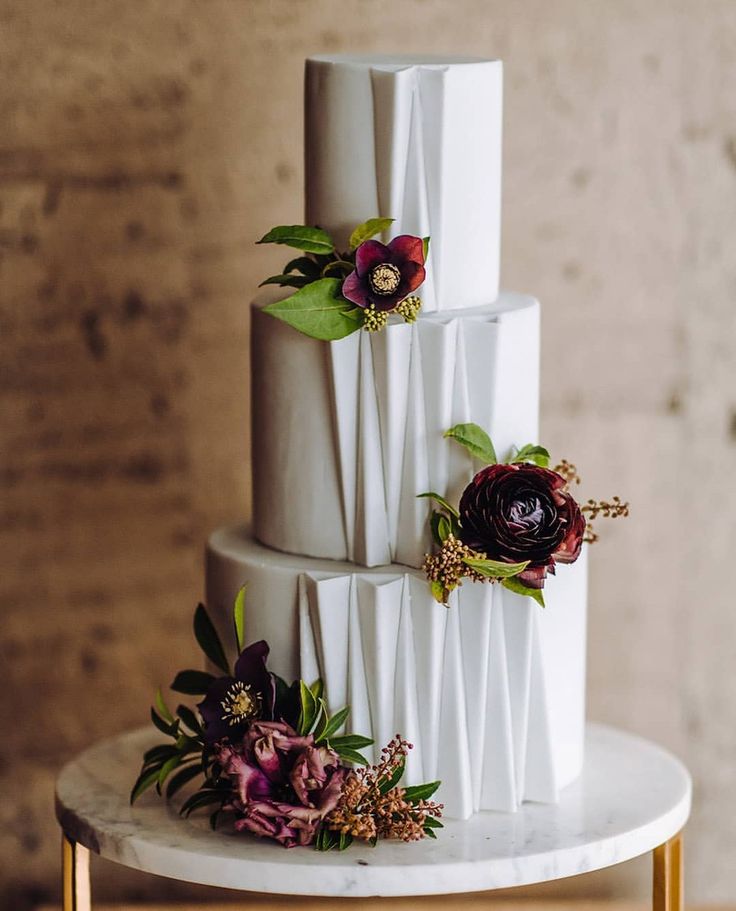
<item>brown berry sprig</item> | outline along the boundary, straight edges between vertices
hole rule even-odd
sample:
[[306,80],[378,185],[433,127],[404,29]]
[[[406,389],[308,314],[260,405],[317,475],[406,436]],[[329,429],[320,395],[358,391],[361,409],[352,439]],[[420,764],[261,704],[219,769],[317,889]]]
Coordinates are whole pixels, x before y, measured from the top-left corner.
[[477,560],[486,560],[486,555],[470,548],[451,534],[443,542],[437,554],[426,554],[422,567],[430,582],[440,584],[443,588],[443,603],[447,605],[450,592],[460,585],[463,577],[475,582],[485,582],[492,581],[486,576],[478,572],[464,562],[466,558]]
[[372,766],[351,771],[346,778],[338,805],[325,819],[325,825],[331,830],[346,836],[371,841],[381,838],[393,838],[408,842],[424,839],[428,826],[428,820],[437,820],[442,816],[443,805],[430,800],[423,799],[412,801],[406,799],[407,789],[397,786],[386,789],[386,783],[397,780],[401,777],[408,752],[413,746],[397,734],[389,744],[382,749],[380,762]]
[[572,484],[579,485],[580,483],[580,479],[577,468],[574,464],[563,458],[560,463],[554,467],[554,471],[565,479],[568,489]]
[[586,516],[586,530],[584,540],[588,543],[593,543],[598,540],[599,536],[592,526],[593,521],[600,517],[607,518],[629,517],[629,503],[621,501],[620,497],[614,495],[610,501],[589,499],[581,508],[581,512]]

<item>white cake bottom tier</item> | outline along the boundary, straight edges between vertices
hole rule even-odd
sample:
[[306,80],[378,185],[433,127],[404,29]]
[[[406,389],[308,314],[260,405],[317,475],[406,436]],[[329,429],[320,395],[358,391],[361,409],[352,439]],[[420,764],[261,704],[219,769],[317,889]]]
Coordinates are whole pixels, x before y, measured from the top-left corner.
[[252,312],[252,376],[254,531],[259,541],[282,551],[376,566],[396,562],[418,567],[429,547],[427,524],[429,503],[416,495],[430,490],[457,498],[477,467],[459,445],[442,437],[453,424],[474,422],[489,432],[501,459],[514,444],[538,443],[539,379],[539,303],[532,297],[504,293],[490,306],[446,314],[423,314],[413,326],[396,319],[379,333],[357,332],[347,338],[327,344],[305,336],[254,306]]
[[497,585],[466,583],[454,594],[449,610],[433,601],[422,575],[397,564],[370,571],[351,564],[280,554],[256,543],[243,528],[215,531],[207,546],[206,599],[220,630],[231,641],[231,605],[240,587],[247,583],[245,628],[247,642],[266,639],[271,647],[270,667],[285,678],[323,679],[330,710],[352,705],[347,730],[374,737],[377,748],[366,751],[370,760],[398,732],[414,744],[407,766],[408,783],[442,779],[440,794],[448,816],[463,819],[480,810],[514,811],[522,801],[556,802],[559,790],[578,776],[583,759],[586,629],[587,558],[585,550],[575,565],[562,567],[545,585],[546,609]]

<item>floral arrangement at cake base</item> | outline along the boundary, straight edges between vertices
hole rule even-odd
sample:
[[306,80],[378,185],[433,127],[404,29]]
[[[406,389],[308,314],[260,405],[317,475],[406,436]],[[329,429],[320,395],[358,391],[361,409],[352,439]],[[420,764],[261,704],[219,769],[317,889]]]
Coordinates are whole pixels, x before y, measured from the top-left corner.
[[387,325],[390,314],[396,314],[409,324],[416,321],[422,302],[414,292],[425,280],[425,265],[430,239],[400,234],[385,245],[374,238],[389,229],[395,219],[379,217],[370,219],[355,228],[349,238],[347,251],[339,251],[331,236],[321,228],[302,225],[276,226],[257,243],[286,245],[301,251],[301,255],[289,261],[280,274],[269,277],[261,285],[274,285],[297,289],[286,298],[267,305],[263,310],[306,335],[321,340],[339,340],[362,328],[370,332],[379,331]]
[[512,452],[506,462],[499,462],[490,436],[477,424],[459,424],[449,429],[444,436],[461,444],[475,460],[487,463],[473,478],[464,491],[456,508],[434,491],[419,495],[435,501],[439,507],[430,515],[430,528],[438,551],[426,555],[423,566],[436,601],[447,604],[451,592],[460,585],[463,578],[476,582],[500,583],[511,591],[531,597],[544,607],[543,588],[548,574],[555,574],[557,564],[573,564],[579,557],[583,543],[598,540],[592,525],[594,518],[628,516],[629,505],[616,496],[609,501],[589,500],[581,507],[572,495],[571,486],[580,482],[575,465],[565,460],[550,469],[550,453],[542,446],[528,444]]
[[382,837],[411,841],[436,836],[443,807],[431,799],[439,786],[438,781],[411,787],[401,787],[408,751],[413,747],[398,734],[381,752],[379,763],[370,766],[360,751],[374,742],[369,737],[341,732],[349,715],[348,706],[330,716],[320,680],[309,686],[302,680],[289,684],[266,667],[270,648],[264,640],[244,646],[244,589],[240,590],[233,611],[235,637],[239,654],[231,669],[218,635],[203,605],[199,605],[194,616],[194,634],[206,657],[223,675],[188,669],[178,673],[170,689],[188,695],[203,696],[195,710],[182,704],[172,713],[159,690],[150,714],[155,727],[170,739],[146,751],[139,775],[131,791],[131,804],[150,788],[169,799],[198,778],[198,786],[181,804],[180,813],[185,816],[202,809],[209,811],[212,828],[228,818],[236,831],[274,840],[284,847],[313,846],[320,850],[346,849],[355,838],[374,844]]

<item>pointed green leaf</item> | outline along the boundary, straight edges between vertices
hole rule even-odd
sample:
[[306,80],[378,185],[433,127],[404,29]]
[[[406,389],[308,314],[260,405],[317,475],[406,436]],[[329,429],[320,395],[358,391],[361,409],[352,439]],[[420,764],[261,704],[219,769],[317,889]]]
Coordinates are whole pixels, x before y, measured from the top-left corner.
[[404,797],[409,802],[416,802],[422,800],[428,800],[437,790],[442,782],[434,781],[414,786],[408,787],[404,789]]
[[171,689],[177,692],[188,695],[202,695],[206,694],[210,686],[216,679],[213,675],[207,672],[198,670],[191,669],[179,672],[170,686]]
[[176,769],[182,762],[182,755],[178,753],[169,759],[161,768],[157,782],[157,789],[160,791],[170,773]]
[[152,722],[160,731],[168,736],[176,737],[178,729],[178,721],[170,724],[163,720],[156,712],[154,708],[151,708],[150,713]]
[[131,791],[130,798],[131,805],[147,790],[157,782],[160,770],[160,766],[152,769],[142,771],[135,783]]
[[299,732],[302,736],[306,736],[311,730],[316,718],[318,709],[318,705],[310,688],[302,681],[300,682],[301,711],[299,721]]
[[247,584],[241,587],[238,592],[235,599],[233,611],[233,618],[235,633],[236,645],[238,653],[242,652],[245,646],[245,638],[244,634],[245,622],[245,599]]
[[430,590],[432,595],[437,602],[441,604],[446,604],[450,589],[446,589],[442,582],[438,581],[430,581]]
[[350,712],[350,708],[346,706],[330,717],[325,713],[322,723],[315,734],[315,740],[317,743],[328,740],[336,734],[344,724]]
[[173,744],[160,744],[151,748],[144,753],[143,760],[146,765],[154,763],[162,763],[178,752],[177,747]]
[[431,827],[427,827],[426,824],[423,828],[424,834],[425,836],[436,840],[437,836]]
[[203,729],[199,720],[193,711],[188,707],[184,705],[179,705],[177,709],[177,714],[181,720],[197,738],[201,737],[203,733]]
[[323,679],[319,678],[314,681],[310,687],[313,697],[318,701],[322,698],[324,691],[324,684]]
[[290,325],[307,336],[321,340],[335,340],[345,337],[358,329],[361,325],[360,321],[350,314],[355,308],[340,295],[342,281],[337,278],[322,278],[307,285],[285,299],[266,305],[264,311]]
[[200,603],[195,611],[194,624],[194,631],[196,639],[205,655],[210,661],[227,675],[231,672],[220,639],[204,605]]
[[187,764],[173,775],[170,779],[166,788],[166,797],[170,798],[176,794],[185,784],[202,774],[201,764],[195,762]]
[[301,288],[313,280],[306,276],[294,274],[280,274],[269,277],[260,283],[259,287],[270,285],[276,285],[284,287]]
[[423,253],[425,261],[426,262],[428,256],[430,244],[430,238],[431,237],[427,236],[422,239],[423,249]]
[[334,744],[331,744],[342,760],[357,765],[368,766],[369,764],[366,758],[361,754],[355,750],[344,747],[335,747]]
[[401,760],[389,777],[379,781],[378,787],[381,794],[385,794],[398,785],[405,771],[405,758],[402,758]]
[[330,745],[337,751],[343,748],[358,750],[371,745],[375,742],[370,738],[356,734],[341,735],[343,736],[333,737],[330,740]]
[[444,828],[443,824],[440,820],[435,817],[427,817],[424,823],[425,827],[436,829],[437,828]]
[[430,491],[428,492],[420,493],[416,498],[427,498],[432,499],[435,501],[452,516],[458,519],[459,515],[458,510],[453,506],[443,497],[435,492]]
[[509,590],[518,594],[530,597],[538,603],[541,607],[545,607],[544,597],[542,591],[538,589],[533,589],[525,585],[515,578],[507,578],[502,581],[503,586]]
[[453,530],[451,523],[447,516],[440,514],[437,523],[437,535],[441,544],[449,537]]
[[223,804],[225,795],[222,791],[204,790],[200,790],[187,799],[180,809],[180,814],[188,816],[197,809],[209,805],[216,803]]
[[283,271],[285,274],[297,271],[310,278],[314,279],[320,276],[320,266],[311,258],[307,256],[294,258],[286,264]]
[[497,459],[494,447],[488,434],[480,427],[473,423],[457,424],[444,433],[444,437],[453,439],[465,447],[472,457],[487,464],[495,464]]
[[157,690],[155,700],[155,706],[162,718],[170,724],[174,722],[174,718],[167,705],[166,705],[160,686]]
[[550,459],[550,455],[547,449],[541,446],[536,446],[531,444],[527,444],[517,451],[515,455],[508,461],[512,464],[529,462],[545,468],[549,467]]
[[485,576],[489,578],[506,579],[517,575],[525,570],[529,566],[529,561],[517,563],[509,563],[484,559],[480,559],[465,557],[462,560],[464,564]]
[[339,834],[338,851],[344,851],[351,845],[353,840],[353,836],[347,833],[340,832]]
[[349,242],[349,246],[350,252],[354,250],[364,242],[387,230],[394,221],[393,218],[379,218],[370,219],[355,228],[350,237]]
[[256,243],[261,244],[271,243],[287,245],[306,252],[320,254],[328,254],[334,252],[334,244],[328,233],[319,228],[300,225],[278,226],[273,228]]

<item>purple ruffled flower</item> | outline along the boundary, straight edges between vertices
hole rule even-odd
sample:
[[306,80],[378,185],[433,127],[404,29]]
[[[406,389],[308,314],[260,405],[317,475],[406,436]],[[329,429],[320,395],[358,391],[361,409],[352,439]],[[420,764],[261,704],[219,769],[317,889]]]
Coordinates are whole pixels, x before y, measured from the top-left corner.
[[380,311],[392,311],[425,280],[424,252],[422,239],[409,235],[399,235],[386,245],[376,240],[367,240],[356,249],[356,269],[346,277],[342,287],[342,296],[362,308],[373,306]]
[[274,678],[265,666],[270,649],[265,641],[259,641],[245,648],[236,662],[233,677],[226,676],[216,679],[209,688],[203,701],[199,703],[198,708],[204,723],[204,738],[207,743],[213,744],[225,738],[236,741],[240,739],[251,722],[258,719],[271,719],[274,713],[275,693]]
[[315,840],[321,821],[337,806],[347,772],[334,751],[324,746],[315,747],[313,735],[299,736],[293,728],[282,722],[257,721],[252,723],[239,745],[222,745],[216,757],[225,774],[231,777],[237,796],[232,803],[237,815],[235,829],[276,840],[285,847],[306,846]]

